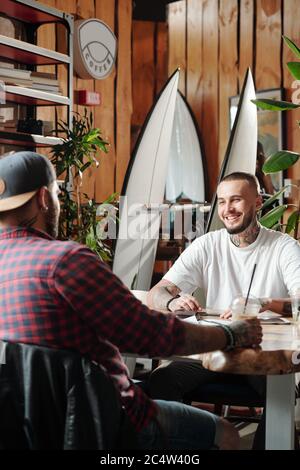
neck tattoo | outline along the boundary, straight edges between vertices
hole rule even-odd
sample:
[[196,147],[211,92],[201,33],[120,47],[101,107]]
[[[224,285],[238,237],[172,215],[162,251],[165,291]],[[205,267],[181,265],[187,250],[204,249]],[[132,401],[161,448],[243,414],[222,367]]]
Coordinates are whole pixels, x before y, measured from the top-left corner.
[[32,227],[35,223],[37,220],[37,216],[34,216],[30,219],[23,219],[20,223],[19,225],[21,226],[28,227]]
[[242,232],[237,234],[231,234],[230,237],[232,243],[237,247],[244,246],[248,246],[255,242],[258,236],[260,229],[260,228],[256,221],[254,224],[252,224],[246,229]]

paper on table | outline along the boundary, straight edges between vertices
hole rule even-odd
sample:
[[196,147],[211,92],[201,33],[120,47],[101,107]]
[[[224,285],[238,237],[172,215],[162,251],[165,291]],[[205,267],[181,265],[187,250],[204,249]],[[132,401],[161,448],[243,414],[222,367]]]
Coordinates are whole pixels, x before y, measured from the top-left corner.
[[267,311],[262,312],[257,316],[263,324],[289,324],[291,323],[289,319],[285,318],[280,314],[273,312],[269,310],[265,310]]
[[277,319],[283,316],[270,310],[266,310],[260,313],[259,313],[257,317],[262,320]]
[[207,318],[207,319],[200,316],[201,314],[197,315],[195,315],[182,319],[182,320],[189,323],[197,324],[202,323],[206,325],[215,325],[216,323],[227,324],[231,322],[231,320],[225,319],[220,319],[219,317],[211,318],[212,319]]

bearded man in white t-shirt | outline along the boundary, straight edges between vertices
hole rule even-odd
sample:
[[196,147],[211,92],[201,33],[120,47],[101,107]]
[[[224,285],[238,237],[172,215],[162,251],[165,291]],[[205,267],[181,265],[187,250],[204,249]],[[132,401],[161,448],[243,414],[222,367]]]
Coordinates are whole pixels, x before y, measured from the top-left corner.
[[[159,283],[150,290],[147,301],[149,306],[156,309],[200,311],[206,309],[191,295],[199,286],[205,295],[207,307],[225,312],[222,317],[230,317],[230,304],[235,295],[247,292],[255,263],[256,269],[251,288],[251,294],[260,299],[263,309],[268,309],[288,315],[292,314],[289,300],[280,300],[288,297],[288,292],[292,289],[300,286],[300,244],[288,235],[265,228],[258,223],[257,212],[261,207],[262,201],[258,180],[252,174],[237,172],[227,176],[220,182],[217,189],[218,207],[218,215],[226,228],[208,233],[198,238],[185,250]],[[173,362],[168,365],[159,367],[152,373],[149,383],[150,394],[155,398],[183,401],[185,394],[208,382],[219,381],[222,374],[216,374],[206,370],[197,362]],[[263,378],[241,377],[255,388],[260,394],[264,395],[265,382]]]

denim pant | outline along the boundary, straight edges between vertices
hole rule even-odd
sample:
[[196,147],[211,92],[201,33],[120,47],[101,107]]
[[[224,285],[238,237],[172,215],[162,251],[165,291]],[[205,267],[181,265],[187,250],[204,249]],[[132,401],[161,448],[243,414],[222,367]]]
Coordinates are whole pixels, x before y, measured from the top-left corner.
[[165,450],[172,449],[188,449],[200,450],[218,448],[218,444],[222,432],[220,418],[208,412],[181,403],[159,400],[155,400],[158,410],[158,414],[156,420],[152,420],[148,425],[139,432],[138,437],[139,448],[148,450],[157,449],[161,449]]

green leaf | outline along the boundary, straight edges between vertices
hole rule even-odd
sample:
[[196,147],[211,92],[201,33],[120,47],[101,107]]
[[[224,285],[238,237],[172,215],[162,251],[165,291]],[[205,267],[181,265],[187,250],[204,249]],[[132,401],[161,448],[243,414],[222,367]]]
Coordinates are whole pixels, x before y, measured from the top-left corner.
[[116,193],[112,193],[110,196],[109,195],[107,199],[103,201],[103,204],[108,203],[115,202],[119,196],[119,193],[118,192],[114,192]]
[[297,162],[300,157],[298,153],[282,150],[284,151],[279,151],[269,157],[265,162],[262,169],[265,174],[273,173],[284,170],[290,167]]
[[295,55],[296,57],[300,59],[300,50],[296,44],[291,40],[288,37],[284,36],[283,37],[283,38],[285,42]]
[[283,193],[284,193],[287,188],[291,186],[292,185],[286,185],[279,191],[265,201],[261,208],[262,211],[274,203],[274,201],[278,200]]
[[295,230],[296,225],[300,218],[300,214],[298,210],[297,210],[290,215],[288,219],[286,228],[285,232],[289,234],[290,233],[294,230]]
[[258,220],[264,226],[268,228],[272,228],[281,218],[286,210],[288,206],[287,205],[283,205],[275,208],[270,211]]
[[300,62],[288,62],[287,64],[287,68],[288,68],[291,74],[296,80],[300,80]]
[[258,100],[251,100],[257,107],[263,109],[263,110],[276,111],[284,111],[289,110],[296,109],[300,107],[300,105],[296,105],[290,102],[273,100],[269,99],[260,99]]

